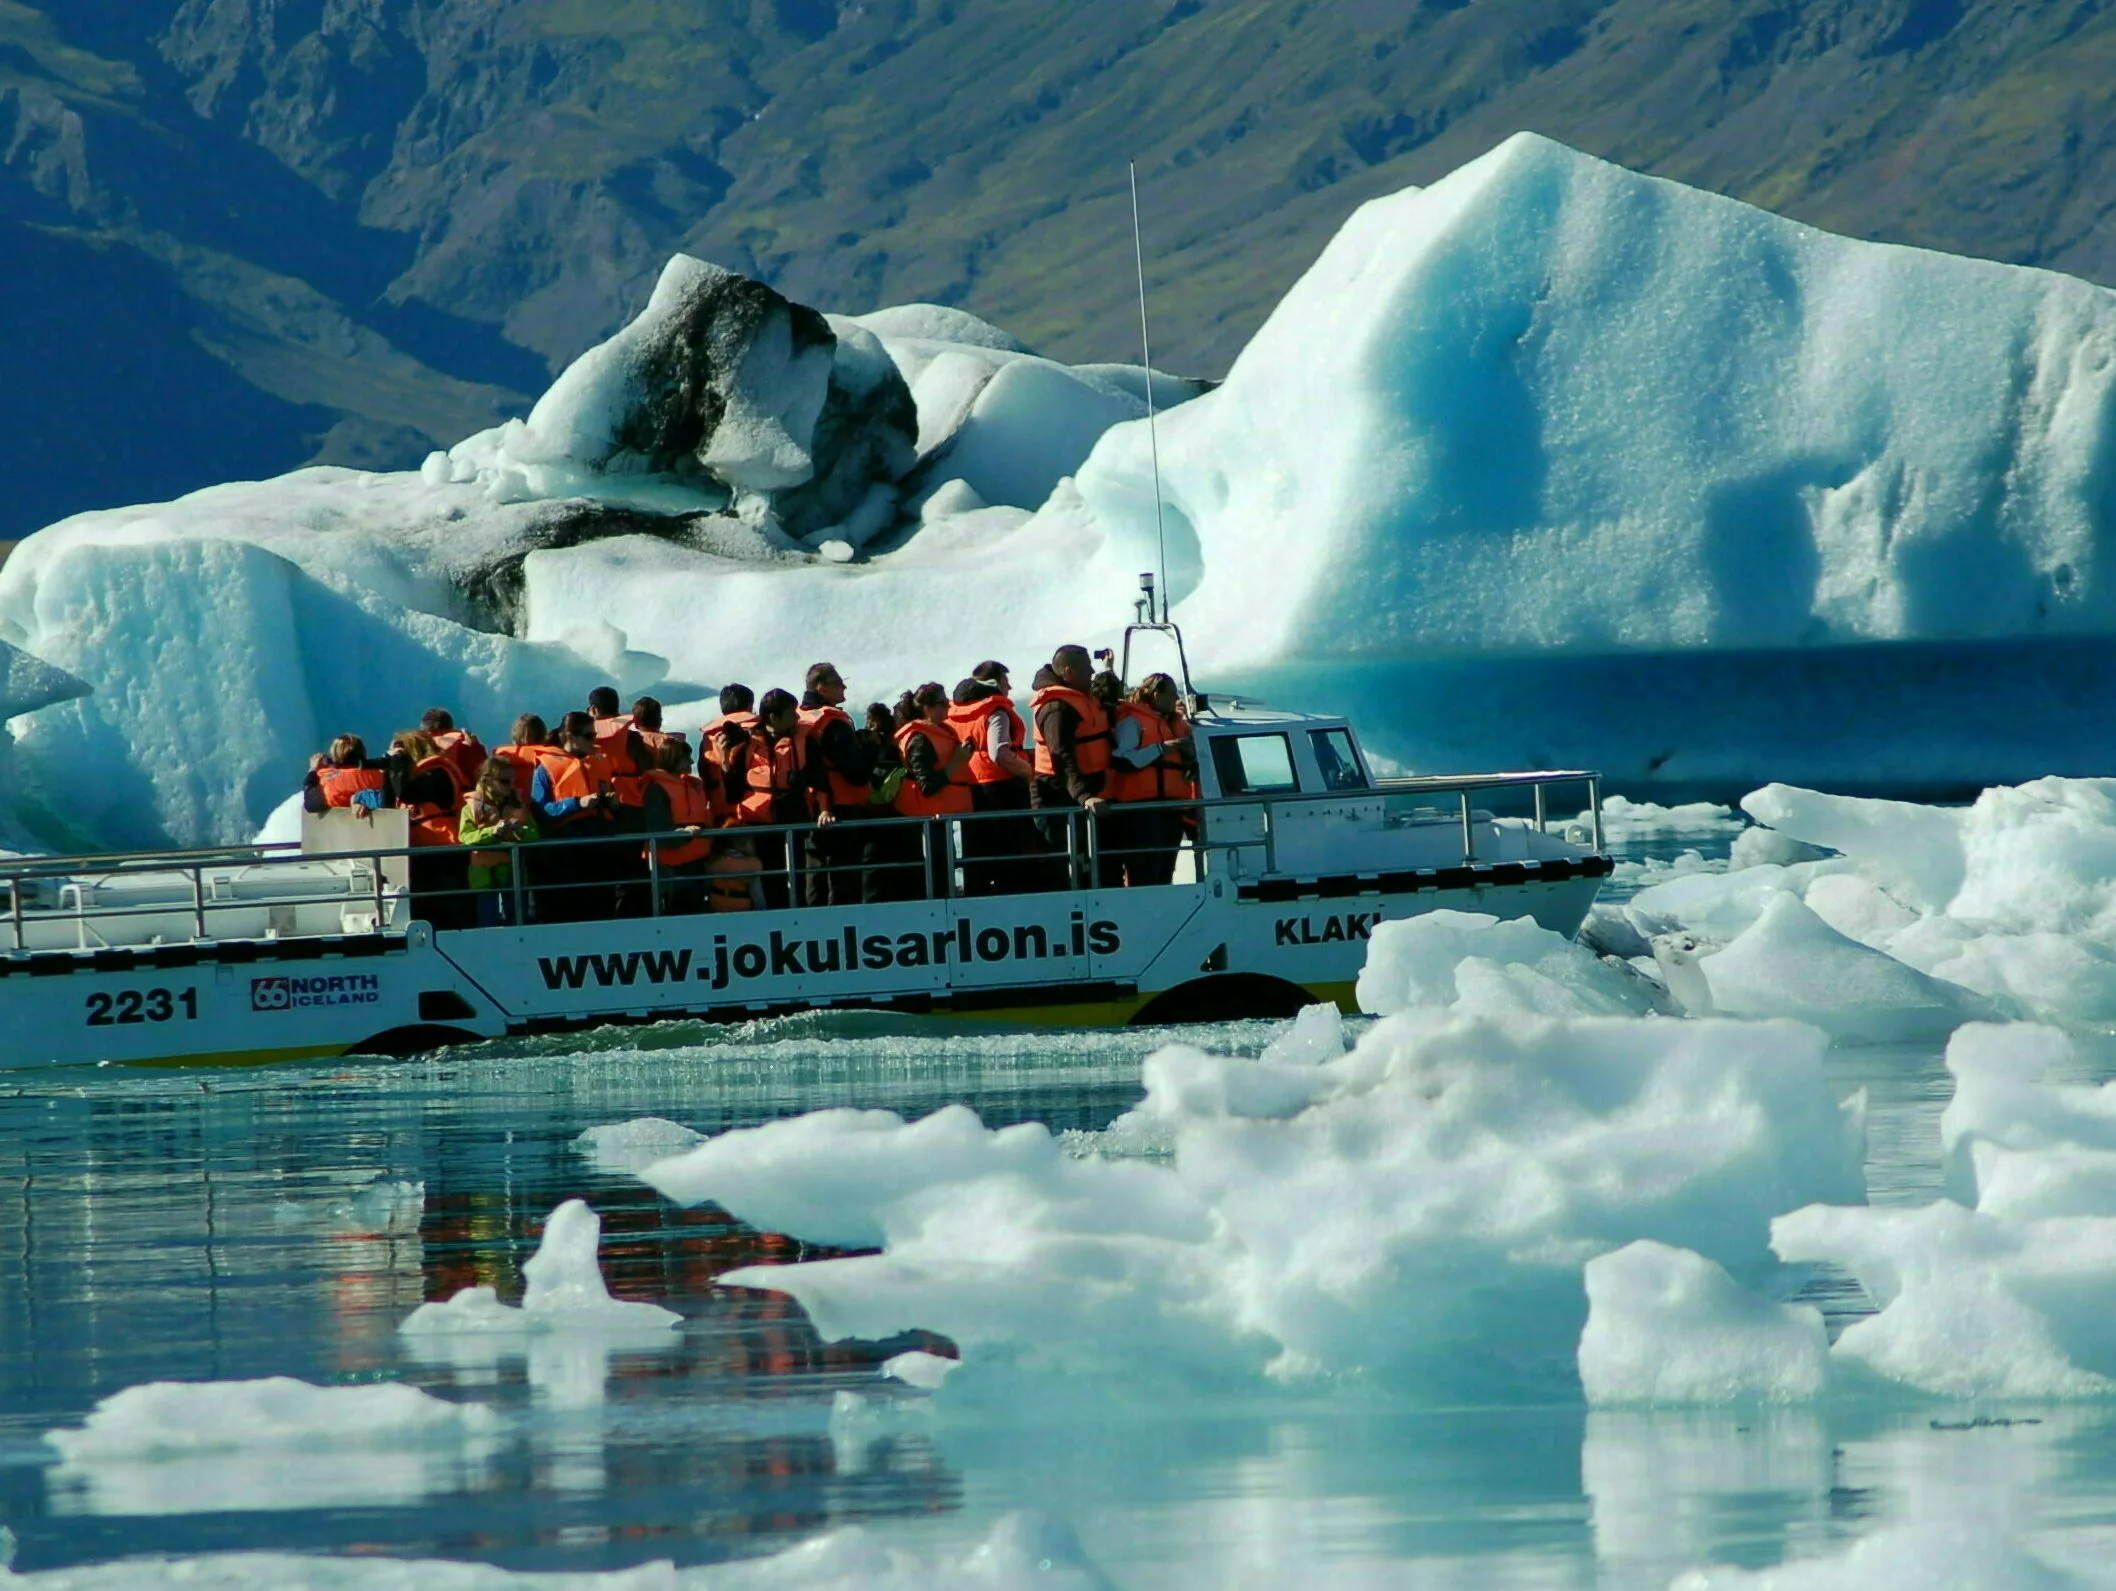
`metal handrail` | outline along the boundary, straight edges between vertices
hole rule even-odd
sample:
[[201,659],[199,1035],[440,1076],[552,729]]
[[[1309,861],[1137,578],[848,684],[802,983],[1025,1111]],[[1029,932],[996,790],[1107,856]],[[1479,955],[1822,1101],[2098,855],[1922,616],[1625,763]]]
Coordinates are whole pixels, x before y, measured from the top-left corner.
[[[838,832],[918,827],[918,856],[825,863],[792,838],[824,832],[814,822],[744,826],[711,834],[756,839],[787,836],[784,865],[773,870],[796,905],[806,877],[888,870],[920,870],[917,899],[954,897],[956,869],[1062,863],[1071,889],[1095,887],[1108,861],[1193,846],[1200,878],[1210,875],[1214,856],[1261,849],[1265,877],[1279,874],[1277,809],[1356,799],[1363,795],[1458,794],[1464,864],[1476,862],[1473,791],[1533,787],[1537,830],[1549,821],[1544,793],[1551,784],[1585,783],[1596,855],[1603,849],[1598,773],[1565,771],[1390,779],[1347,790],[1280,792],[1119,804],[1102,809],[1105,817],[1114,813],[1253,811],[1260,816],[1260,833],[1238,838],[1207,838],[1204,830],[1174,846],[1114,846],[1082,808],[1068,807],[955,814],[939,820],[878,811],[847,822]],[[346,904],[363,898],[344,888],[321,894],[295,890],[247,899],[210,899],[204,874],[212,866],[275,870],[290,865],[335,862],[368,867],[375,935],[403,929],[390,921],[394,903],[489,897],[491,888],[405,888],[384,876],[387,858],[433,859],[501,846],[410,846],[311,854],[289,844],[0,860],[0,886],[9,889],[13,950],[22,951],[30,922],[76,921],[85,942],[92,923],[183,913],[199,941],[207,940],[213,913]],[[508,888],[517,925],[527,920],[530,900],[571,890],[612,889],[624,879],[532,881],[535,856],[554,850],[594,846],[642,852],[646,916],[662,917],[669,878],[660,860],[660,849],[687,836],[681,829],[552,837],[509,849],[519,860]],[[73,909],[47,911],[25,905],[25,887],[42,881],[74,882],[152,872],[188,876],[190,900],[89,906],[77,896]],[[1064,822],[1065,850],[971,855],[955,842],[955,824]]]

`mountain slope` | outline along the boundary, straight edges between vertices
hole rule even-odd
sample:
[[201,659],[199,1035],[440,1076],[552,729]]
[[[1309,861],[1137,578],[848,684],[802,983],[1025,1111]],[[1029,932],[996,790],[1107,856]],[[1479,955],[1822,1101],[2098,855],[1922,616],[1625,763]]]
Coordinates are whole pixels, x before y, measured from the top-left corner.
[[[1835,230],[2116,279],[2115,7],[2091,0],[1115,0],[1065,7],[1024,0],[360,0],[0,0],[0,224],[40,226],[56,247],[129,251],[162,291],[88,287],[97,273],[42,263],[41,350],[66,323],[84,326],[72,395],[46,396],[46,436],[111,430],[94,392],[131,381],[98,345],[124,344],[151,373],[168,338],[167,391],[192,390],[191,351],[228,369],[247,396],[230,404],[226,452],[184,450],[198,482],[313,455],[400,463],[521,403],[551,371],[637,309],[658,266],[679,247],[763,277],[795,298],[838,310],[925,298],[967,307],[1068,360],[1132,356],[1135,340],[1126,161],[1138,160],[1159,363],[1217,375],[1352,208],[1369,197],[1436,178],[1524,126],[1631,166],[1733,195]],[[145,464],[32,451],[12,426],[4,463],[41,481],[35,513],[167,491]],[[29,332],[0,322],[0,360],[28,352]]]

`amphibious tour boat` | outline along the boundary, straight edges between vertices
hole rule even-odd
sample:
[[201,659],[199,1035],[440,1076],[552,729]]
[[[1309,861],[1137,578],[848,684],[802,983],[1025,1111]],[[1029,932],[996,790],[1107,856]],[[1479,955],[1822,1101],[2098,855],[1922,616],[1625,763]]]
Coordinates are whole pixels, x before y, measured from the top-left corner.
[[658,877],[637,895],[633,915],[590,921],[537,921],[534,880],[515,879],[505,926],[434,928],[415,895],[401,812],[311,814],[300,846],[8,860],[0,865],[0,1005],[8,1064],[236,1064],[366,1053],[401,1054],[482,1038],[674,1018],[733,1020],[819,1009],[872,1009],[1044,1024],[1166,1023],[1288,1014],[1319,1000],[1354,1009],[1352,992],[1374,924],[1445,907],[1521,917],[1572,937],[1613,865],[1602,849],[1598,776],[1579,770],[1410,778],[1379,778],[1347,721],[1190,694],[1200,789],[1173,883],[1111,888],[1095,822],[1066,814],[1002,893],[975,892],[962,853],[989,854],[966,830],[1007,815],[905,821],[927,860],[928,898],[855,905],[669,915]]

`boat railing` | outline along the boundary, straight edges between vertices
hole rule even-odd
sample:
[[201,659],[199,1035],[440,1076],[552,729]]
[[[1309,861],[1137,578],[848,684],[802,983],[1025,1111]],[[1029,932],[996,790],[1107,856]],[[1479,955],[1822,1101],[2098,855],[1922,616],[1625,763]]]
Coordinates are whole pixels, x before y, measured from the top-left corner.
[[[704,864],[668,865],[662,855],[699,836],[683,831],[548,838],[522,846],[365,846],[340,829],[326,853],[295,843],[0,859],[0,953],[137,948],[144,944],[399,935],[416,919],[441,929],[690,914],[706,907]],[[1548,833],[1553,787],[1583,787],[1581,850],[1602,851],[1598,773],[1563,771],[1385,779],[1351,789],[1246,793],[1194,800],[1106,805],[1096,816],[1072,807],[979,812],[934,819],[880,813],[830,824],[747,825],[704,832],[716,845],[745,840],[758,855],[756,878],[766,911],[803,904],[838,906],[1125,887],[1128,873],[1165,883],[1175,857],[1186,857],[1194,880],[1230,877],[1245,882],[1300,875],[1282,862],[1288,818],[1356,808],[1387,826],[1458,827],[1461,866],[1487,864],[1478,836],[1492,816],[1476,803],[1503,793],[1527,798],[1521,822]],[[472,887],[467,873],[472,851],[506,851],[510,877],[502,886]],[[331,815],[345,825],[362,821],[345,810]]]

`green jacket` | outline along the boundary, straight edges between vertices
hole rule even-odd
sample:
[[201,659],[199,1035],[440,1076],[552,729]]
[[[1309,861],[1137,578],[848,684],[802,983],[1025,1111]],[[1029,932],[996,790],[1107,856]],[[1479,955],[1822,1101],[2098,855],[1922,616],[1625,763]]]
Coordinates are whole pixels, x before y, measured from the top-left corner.
[[[479,821],[480,803],[473,799],[465,802],[459,821],[459,839],[465,846],[502,847],[534,842],[540,837],[532,810],[514,822],[512,837],[501,834],[505,825],[497,810],[488,811],[488,821]],[[507,887],[512,881],[512,860],[505,850],[496,850],[472,854],[468,881],[471,888]]]

